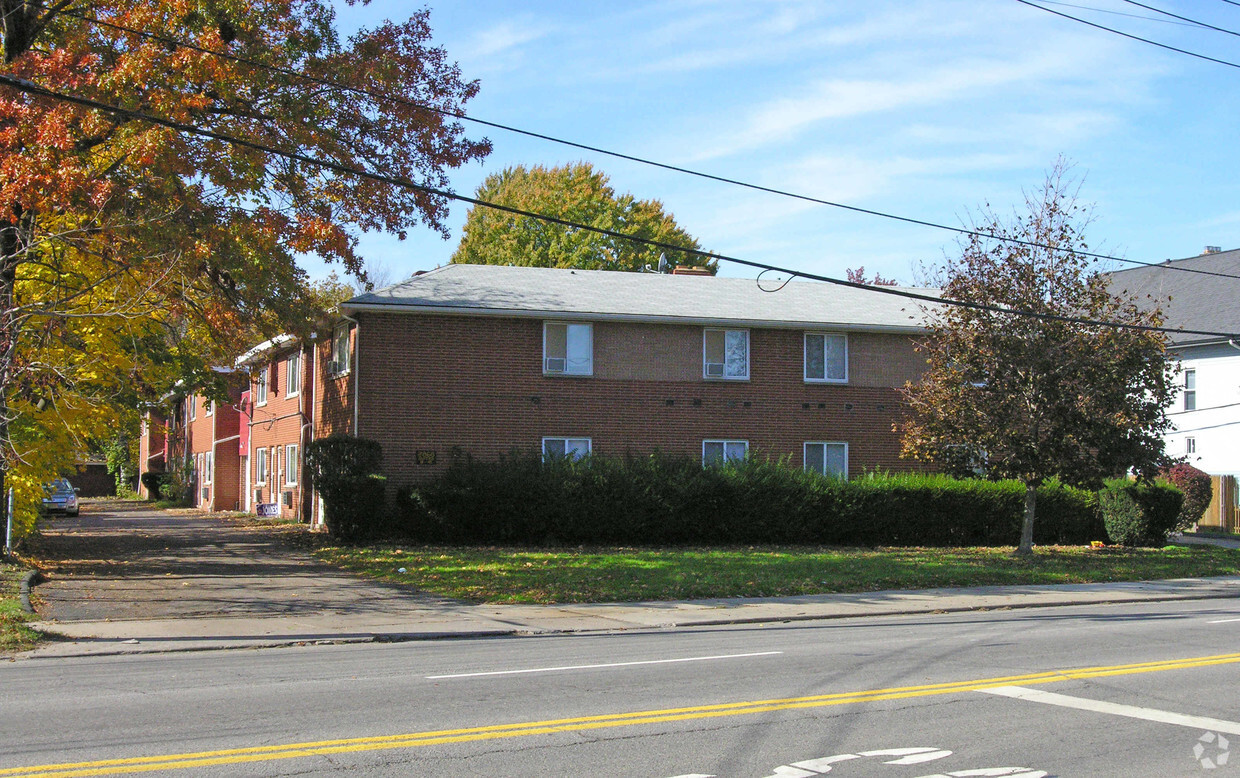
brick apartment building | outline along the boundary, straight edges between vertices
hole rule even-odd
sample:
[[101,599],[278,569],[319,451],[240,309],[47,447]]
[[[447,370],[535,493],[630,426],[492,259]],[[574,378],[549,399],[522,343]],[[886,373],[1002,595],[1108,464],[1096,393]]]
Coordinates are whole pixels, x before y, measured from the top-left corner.
[[[241,474],[239,444],[244,411],[241,404],[241,388],[234,388],[227,403],[216,403],[194,393],[175,393],[166,398],[162,407],[149,407],[143,415],[139,451],[141,471],[164,472],[182,465],[191,475],[191,500],[194,505],[209,510],[238,510],[242,508]],[[158,496],[147,494],[146,486],[140,482],[139,495],[150,498]]]
[[489,460],[514,450],[540,450],[546,454],[621,454],[662,450],[712,461],[748,455],[786,460],[790,465],[846,477],[873,469],[907,469],[894,428],[904,409],[897,389],[920,375],[925,364],[912,345],[925,317],[918,302],[874,292],[796,280],[784,286],[709,276],[491,266],[449,265],[345,302],[334,330],[308,342],[285,334],[255,347],[236,361],[251,377],[240,420],[237,468],[241,508],[318,523],[322,508],[307,483],[303,459],[306,443],[339,431],[379,440],[391,489],[441,474],[458,452]]
[[781,288],[744,279],[518,267],[450,265],[344,303],[340,309],[355,321],[353,431],[382,443],[390,486],[398,488],[443,472],[455,451],[491,459],[514,449],[616,455],[660,450],[712,460],[750,455],[788,460],[791,465],[846,476],[875,468],[906,469],[893,426],[903,411],[897,388],[918,377],[924,366],[910,339],[922,330],[923,312],[916,301],[843,287],[796,280]]

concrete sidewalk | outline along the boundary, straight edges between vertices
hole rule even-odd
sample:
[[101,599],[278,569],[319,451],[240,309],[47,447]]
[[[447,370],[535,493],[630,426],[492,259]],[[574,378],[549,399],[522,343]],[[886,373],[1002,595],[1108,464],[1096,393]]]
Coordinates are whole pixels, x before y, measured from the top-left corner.
[[36,658],[264,647],[304,644],[416,640],[489,636],[610,631],[830,619],[864,616],[938,613],[976,610],[1240,597],[1240,576],[1146,582],[915,590],[791,597],[549,606],[463,605],[443,602],[388,615],[372,613],[301,614],[293,616],[247,616],[53,623],[36,623],[32,626],[63,635],[67,640],[50,643],[22,656]]

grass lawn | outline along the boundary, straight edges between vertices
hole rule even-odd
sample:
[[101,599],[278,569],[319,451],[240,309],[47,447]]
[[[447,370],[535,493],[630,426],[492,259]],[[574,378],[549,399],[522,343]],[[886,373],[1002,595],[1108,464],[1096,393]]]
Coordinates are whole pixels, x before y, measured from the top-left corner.
[[20,580],[28,569],[23,566],[0,563],[0,654],[25,650],[33,647],[42,636],[25,626],[25,622],[31,620],[35,617],[21,610],[19,594]]
[[567,603],[775,596],[985,585],[1044,584],[1147,580],[1240,574],[1240,550],[1203,546],[1156,549],[1041,547],[1029,560],[1013,557],[1011,548],[903,548],[869,549],[804,547],[773,547],[698,549],[585,548],[572,550],[548,549],[415,547],[323,547],[314,552],[323,560],[372,578],[412,585],[428,592],[474,602],[505,603]]

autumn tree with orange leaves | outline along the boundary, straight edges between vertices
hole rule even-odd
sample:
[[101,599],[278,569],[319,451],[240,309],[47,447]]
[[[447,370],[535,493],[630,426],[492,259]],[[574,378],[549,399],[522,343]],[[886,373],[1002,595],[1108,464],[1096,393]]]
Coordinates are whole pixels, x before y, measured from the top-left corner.
[[[447,203],[440,197],[339,171],[359,168],[433,187],[446,187],[448,170],[485,157],[489,142],[469,139],[453,117],[478,90],[431,40],[428,11],[340,39],[331,6],[321,0],[152,0],[136,3],[129,0],[0,0],[2,75],[16,80],[0,87],[0,488],[15,483],[29,506],[49,464],[39,458],[54,427],[69,434],[57,445],[73,447],[107,416],[109,403],[132,401],[135,390],[161,388],[237,351],[243,332],[304,329],[314,299],[294,258],[312,254],[362,275],[356,240],[359,231],[380,230],[400,235],[423,226],[446,236]],[[135,111],[338,165],[333,169],[152,124]],[[128,110],[128,114],[83,107],[33,92],[27,85]],[[61,465],[76,452],[61,449]]]

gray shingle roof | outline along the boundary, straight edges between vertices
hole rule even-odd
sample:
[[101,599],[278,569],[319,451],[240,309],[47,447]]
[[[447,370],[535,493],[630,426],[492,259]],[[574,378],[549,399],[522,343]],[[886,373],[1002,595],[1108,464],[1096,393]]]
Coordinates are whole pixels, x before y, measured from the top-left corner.
[[[1166,269],[1171,266],[1236,275],[1240,275],[1240,248],[1223,252],[1170,261],[1156,265],[1127,269],[1111,273],[1111,289],[1116,292],[1126,291],[1139,295],[1143,306],[1150,307],[1161,302],[1166,318],[1165,327],[1240,334],[1240,280]],[[1205,336],[1184,334],[1169,336],[1172,344],[1183,345],[1221,340]]]
[[[695,324],[728,324],[779,327],[824,327],[901,332],[920,331],[924,317],[921,302],[887,294],[796,279],[782,288],[775,282],[700,276],[502,266],[450,264],[393,286],[355,297],[340,306],[347,312],[391,310],[396,311],[644,321]],[[937,290],[915,289],[919,293],[937,296]]]

